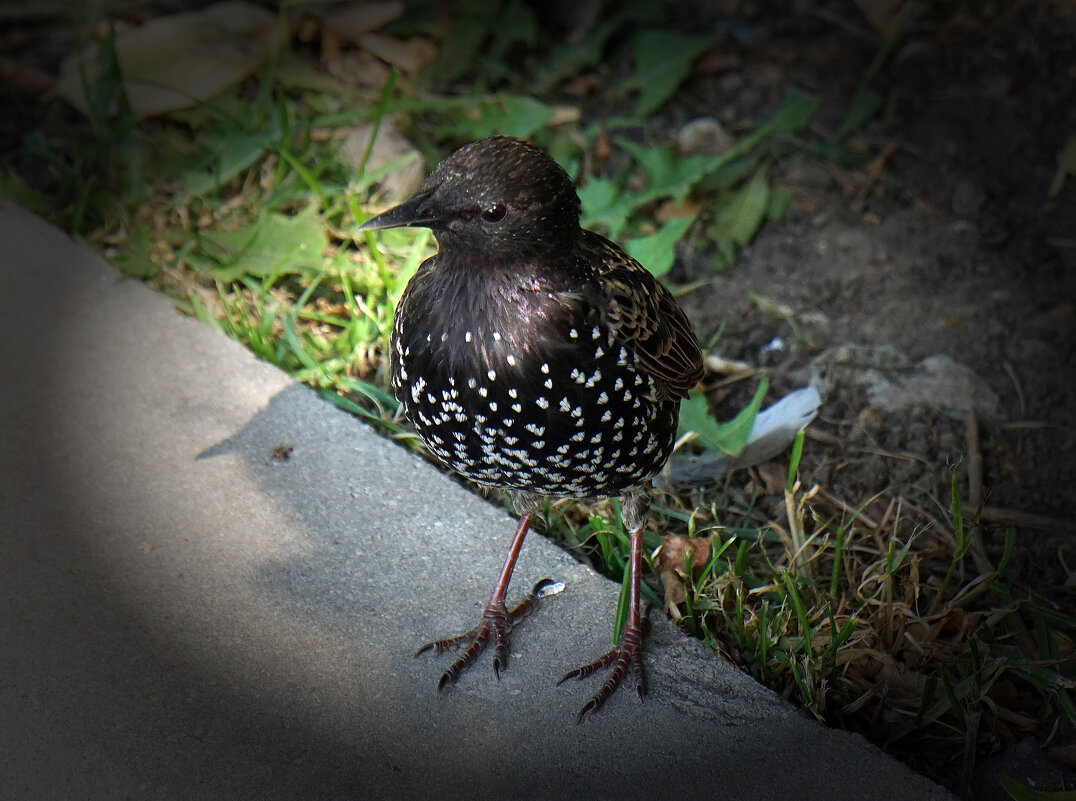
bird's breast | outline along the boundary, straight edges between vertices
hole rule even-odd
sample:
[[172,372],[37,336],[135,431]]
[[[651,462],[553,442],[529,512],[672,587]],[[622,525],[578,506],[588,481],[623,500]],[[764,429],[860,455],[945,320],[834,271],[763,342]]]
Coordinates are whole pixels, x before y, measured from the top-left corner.
[[595,312],[582,306],[572,293],[525,282],[468,289],[461,298],[451,286],[432,291],[421,283],[407,291],[397,311],[392,340],[392,378],[394,393],[425,443],[444,462],[468,478],[484,484],[551,495],[609,495],[649,479],[665,463],[675,435],[675,410],[656,400],[652,379],[638,367],[634,354],[619,342]]

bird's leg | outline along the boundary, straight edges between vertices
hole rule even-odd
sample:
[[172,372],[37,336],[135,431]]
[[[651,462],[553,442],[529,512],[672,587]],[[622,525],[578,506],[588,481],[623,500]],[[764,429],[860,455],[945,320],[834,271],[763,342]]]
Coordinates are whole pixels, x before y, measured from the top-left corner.
[[558,685],[572,678],[583,679],[597,671],[612,665],[612,670],[602,687],[585,703],[577,716],[577,723],[582,721],[586,714],[597,710],[615,691],[630,668],[635,679],[636,691],[641,699],[646,693],[647,688],[642,661],[642,639],[649,627],[649,621],[640,615],[640,588],[643,558],[642,553],[647,510],[649,506],[649,493],[644,491],[626,493],[624,500],[624,521],[629,525],[630,548],[628,617],[616,646],[597,660],[569,672],[559,681]]
[[533,516],[529,511],[521,517],[503,567],[481,621],[478,626],[458,636],[425,644],[417,651],[416,656],[431,650],[439,655],[449,650],[456,650],[466,645],[466,650],[440,677],[437,689],[442,690],[446,685],[455,683],[463,671],[473,663],[484,648],[492,635],[494,644],[494,669],[499,678],[499,671],[507,667],[508,634],[515,625],[532,610],[543,589],[553,581],[544,579],[537,583],[530,594],[510,610],[506,608],[505,598],[515,565]]

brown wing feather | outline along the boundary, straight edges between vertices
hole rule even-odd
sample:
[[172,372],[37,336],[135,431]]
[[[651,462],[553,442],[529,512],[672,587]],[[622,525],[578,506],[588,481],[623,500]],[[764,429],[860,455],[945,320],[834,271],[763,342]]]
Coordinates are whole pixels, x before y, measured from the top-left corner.
[[659,394],[669,399],[685,397],[690,389],[703,375],[702,355],[695,335],[687,318],[671,294],[652,274],[613,243],[589,231],[584,231],[584,243],[591,256],[590,263],[602,276],[600,305],[604,310],[606,319],[620,342],[634,351],[640,365],[656,379]]

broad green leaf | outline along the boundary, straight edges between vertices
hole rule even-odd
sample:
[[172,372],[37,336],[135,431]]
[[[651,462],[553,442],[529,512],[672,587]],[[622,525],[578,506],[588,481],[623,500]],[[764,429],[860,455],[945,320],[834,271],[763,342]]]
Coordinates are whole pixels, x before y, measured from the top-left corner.
[[769,206],[770,192],[766,176],[766,167],[761,167],[747,183],[735,192],[727,203],[719,210],[714,228],[714,237],[721,241],[730,241],[742,247],[750,242],[767,213]]
[[844,119],[830,138],[830,142],[839,142],[856,130],[876,114],[883,104],[883,99],[880,94],[866,87],[860,87],[855,93],[850,101],[848,110]]
[[640,90],[634,114],[638,118],[644,118],[662,106],[673,94],[690,72],[692,64],[714,41],[713,35],[689,35],[661,29],[643,29],[635,38],[636,74],[630,84]]
[[734,265],[736,260],[736,247],[732,242],[719,240],[714,243],[715,249],[710,262],[714,270],[722,270],[727,269]]
[[609,38],[623,22],[615,17],[596,26],[578,42],[564,42],[552,47],[535,72],[534,91],[538,94],[543,94],[553,89],[563,80],[595,65],[600,61]]
[[182,175],[184,186],[177,194],[174,200],[179,201],[212,193],[237,176],[257,161],[271,144],[274,138],[272,133],[265,132],[243,134],[235,133],[228,135],[207,138],[207,146],[217,152],[211,169],[193,169]]
[[675,258],[675,244],[684,235],[696,218],[696,214],[686,218],[674,218],[665,223],[660,230],[653,234],[627,240],[624,244],[626,252],[656,276],[665,275],[673,265]]
[[772,117],[764,122],[751,133],[737,141],[731,148],[720,155],[720,164],[730,162],[743,156],[753,149],[756,145],[775,134],[794,133],[805,126],[818,108],[819,101],[793,89],[785,95],[781,105]]
[[791,190],[783,186],[771,187],[765,216],[767,219],[776,221],[782,218],[791,199],[792,194]]
[[1076,791],[1043,791],[1032,788],[1008,774],[998,771],[996,775],[1003,789],[1016,801],[1076,801]]
[[223,282],[233,281],[245,274],[260,277],[266,277],[286,272],[295,273],[322,267],[322,255],[328,244],[328,239],[315,206],[311,205],[297,215],[291,216],[275,213],[264,214],[255,224],[233,231],[215,231],[205,235],[203,243],[210,256],[220,265],[213,272],[214,277]]
[[477,62],[483,44],[487,41],[499,18],[500,3],[486,3],[484,8],[476,1],[458,3],[454,11],[452,24],[443,25],[443,37],[436,56],[422,71],[423,76],[438,82],[451,82],[463,75]]
[[456,114],[441,132],[465,138],[477,139],[486,137],[497,133],[524,138],[528,137],[548,123],[553,117],[552,109],[534,98],[525,96],[502,93],[490,99],[485,99],[479,102],[478,107],[479,114],[477,118],[469,118],[463,113]]
[[765,131],[767,135],[771,133],[793,133],[805,127],[819,106],[819,100],[808,96],[796,90],[791,90],[786,95],[773,117],[761,126],[760,130]]
[[159,271],[158,265],[152,261],[151,255],[153,246],[152,232],[147,225],[138,225],[130,233],[129,239],[120,249],[113,262],[117,268],[127,275],[140,278],[148,278],[156,275]]
[[509,0],[492,32],[492,40],[488,52],[489,56],[497,60],[502,60],[503,56],[515,42],[519,42],[533,47],[537,40],[538,27],[534,11],[529,5],[521,0]]
[[682,202],[696,182],[719,165],[724,160],[722,155],[704,155],[680,156],[670,148],[654,146],[650,148],[622,138],[617,140],[617,144],[629,152],[646,173],[649,180],[648,187],[639,194],[645,202],[662,197],[672,197],[676,203]]
[[614,180],[599,177],[590,179],[578,192],[582,207],[582,226],[589,228],[597,224],[606,227],[610,237],[615,239],[626,223],[628,215],[633,207],[621,201],[621,190]]
[[0,169],[0,197],[10,199],[39,214],[47,214],[55,212],[56,205],[54,200],[30,187],[20,175],[7,167]]
[[503,113],[502,117],[499,122],[499,132],[511,136],[522,138],[528,137],[548,123],[554,117],[552,109],[534,98],[523,96],[502,94],[498,96]]
[[710,172],[699,180],[696,187],[702,192],[714,192],[731,187],[750,176],[758,169],[761,157],[757,154],[751,154],[721,163]]
[[629,217],[636,209],[659,198],[671,197],[678,203],[684,200],[696,182],[722,161],[722,156],[699,156],[681,157],[669,148],[644,146],[624,139],[618,139],[617,144],[632,154],[647,175],[648,181],[647,187],[638,192],[624,192],[617,183],[608,179],[592,179],[580,192],[583,208],[583,223],[585,227],[603,226],[610,238],[617,239]]
[[741,452],[748,439],[763,398],[768,388],[768,379],[763,375],[752,401],[731,420],[723,424],[719,424],[710,413],[705,395],[700,393],[692,394],[681,402],[680,410],[679,437],[693,430],[698,436],[698,441],[711,449],[735,457]]
[[272,74],[275,83],[282,88],[290,90],[310,92],[312,94],[304,99],[308,101],[318,96],[329,96],[333,98],[354,98],[358,93],[355,86],[339,79],[303,60],[289,48],[283,48],[280,52]]
[[639,25],[654,21],[660,14],[660,8],[650,0],[637,0],[633,2],[617,4],[617,10],[605,20],[596,25],[577,42],[566,41],[552,47],[534,73],[532,88],[535,94],[543,95],[553,89],[562,81],[598,64],[604,55],[607,43],[614,34],[629,22]]

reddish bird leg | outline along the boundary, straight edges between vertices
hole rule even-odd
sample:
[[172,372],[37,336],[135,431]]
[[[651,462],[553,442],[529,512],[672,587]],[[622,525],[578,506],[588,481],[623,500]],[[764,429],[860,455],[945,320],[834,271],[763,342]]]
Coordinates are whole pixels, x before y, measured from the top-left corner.
[[437,655],[466,646],[466,650],[441,676],[438,683],[438,691],[443,690],[447,685],[455,683],[464,670],[473,664],[492,636],[494,644],[494,670],[498,677],[501,670],[507,668],[508,634],[516,624],[532,611],[543,589],[553,582],[549,579],[542,579],[520,603],[510,610],[506,608],[505,599],[509,584],[521,549],[532,520],[532,514],[528,513],[521,517],[503,567],[481,621],[475,628],[458,636],[425,644],[416,652],[415,657],[432,649]]
[[641,657],[642,649],[642,639],[650,623],[640,615],[640,587],[642,564],[643,526],[631,529],[630,538],[629,612],[627,620],[621,632],[619,641],[614,648],[596,660],[569,672],[559,681],[558,685],[570,679],[581,680],[602,669],[612,666],[612,670],[604,684],[583,706],[575,720],[579,724],[587,714],[596,710],[608,699],[621,683],[630,666],[635,680],[636,690],[640,698],[646,695],[647,689]]

